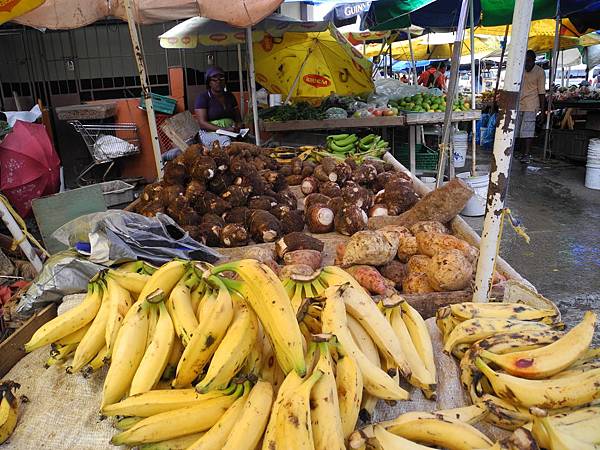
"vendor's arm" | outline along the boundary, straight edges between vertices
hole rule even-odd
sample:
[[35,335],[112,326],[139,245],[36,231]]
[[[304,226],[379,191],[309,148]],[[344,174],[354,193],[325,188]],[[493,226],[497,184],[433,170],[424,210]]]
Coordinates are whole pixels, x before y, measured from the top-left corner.
[[201,129],[207,131],[216,131],[220,128],[208,122],[208,116],[207,109],[203,108],[196,108],[195,111],[195,116],[198,123]]

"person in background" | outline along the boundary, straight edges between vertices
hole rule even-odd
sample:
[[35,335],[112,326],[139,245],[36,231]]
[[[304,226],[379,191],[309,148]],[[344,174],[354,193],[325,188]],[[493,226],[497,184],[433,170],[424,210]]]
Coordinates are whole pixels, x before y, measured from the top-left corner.
[[515,131],[516,138],[520,139],[518,142],[523,151],[522,156],[517,156],[520,161],[525,164],[529,163],[531,159],[531,148],[533,140],[535,136],[536,116],[538,111],[543,111],[545,100],[545,74],[543,69],[535,64],[536,56],[534,50],[528,50],[526,54],[525,67],[520,93],[519,110]]
[[402,72],[402,74],[400,80],[401,82],[405,83],[409,83],[409,79],[406,73]]
[[445,90],[446,83],[445,74],[446,69],[445,64],[440,64],[439,66],[431,65],[423,72],[422,72],[417,81],[417,84],[427,87],[433,87]]
[[237,132],[241,123],[241,119],[238,104],[234,95],[227,89],[224,71],[219,67],[213,66],[208,68],[205,74],[206,84],[206,91],[199,95],[196,99],[194,108],[195,116],[201,128],[199,134],[200,140],[203,145],[211,149],[213,142],[218,141],[221,146],[228,146],[231,142],[231,138],[215,132],[220,129]]

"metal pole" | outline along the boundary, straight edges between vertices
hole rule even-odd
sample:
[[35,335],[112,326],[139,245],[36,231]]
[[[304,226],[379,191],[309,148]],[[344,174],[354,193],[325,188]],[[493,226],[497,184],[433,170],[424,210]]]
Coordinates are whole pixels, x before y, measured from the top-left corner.
[[453,45],[453,50],[450,81],[448,85],[445,114],[444,119],[442,137],[442,142],[440,145],[440,151],[436,184],[437,188],[442,185],[445,171],[446,161],[449,146],[451,127],[451,118],[454,99],[456,94],[462,43],[463,43],[467,12],[470,0],[462,0],[458,26],[456,32],[455,41]]
[[258,107],[256,95],[256,85],[253,52],[252,31],[252,27],[246,27],[246,39],[249,65],[248,69],[251,87],[252,110],[253,114],[254,129],[255,137],[255,141],[256,145],[260,145],[260,134],[258,114]]
[[245,99],[244,89],[243,76],[243,66],[242,68],[243,63],[241,49],[241,44],[237,44],[237,48],[238,70],[239,83],[240,95],[240,115],[243,119],[244,115]]
[[499,95],[499,111],[493,151],[494,160],[490,166],[494,169],[490,174],[490,180],[487,197],[487,206],[482,236],[473,296],[473,302],[487,302],[492,284],[493,273],[499,249],[500,229],[508,186],[513,148],[515,126],[529,31],[534,0],[516,0],[513,17],[510,48],[504,85]]
[[142,52],[135,24],[135,20],[132,7],[131,0],[124,1],[129,31],[133,48],[134,55],[137,65],[140,78],[140,82],[144,99],[147,115],[153,150],[155,166],[157,174],[157,179],[161,180],[163,176],[163,172],[161,164],[161,154],[158,133],[153,105],[150,91]]
[[[475,56],[474,52],[475,46],[474,27],[475,29],[474,6],[474,1],[470,1],[470,5],[469,12],[471,29],[470,27],[471,65],[471,108],[475,110],[476,104],[476,99],[475,60]],[[471,175],[475,177],[476,167],[476,130],[477,120],[472,120],[472,134],[471,138],[472,156]]]
[[411,70],[413,77],[413,85],[417,85],[417,75],[416,66],[412,44],[412,39],[410,31],[410,29],[408,29],[408,40],[409,48],[411,59]]
[[560,0],[557,0],[555,31],[549,76],[549,86],[548,107],[546,113],[546,119],[543,154],[544,161],[547,157],[550,134],[551,117],[553,97],[552,90],[556,74],[558,55],[561,23],[560,12]]

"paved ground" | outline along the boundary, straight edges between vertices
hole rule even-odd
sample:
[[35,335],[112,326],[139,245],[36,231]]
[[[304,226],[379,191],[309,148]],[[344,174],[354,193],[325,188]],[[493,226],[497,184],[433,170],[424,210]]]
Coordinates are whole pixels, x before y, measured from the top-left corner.
[[[553,160],[547,163],[536,159],[527,167],[515,160],[512,166],[507,206],[511,208],[513,214],[523,222],[531,239],[529,246],[509,228],[505,227],[500,254],[520,273],[537,287],[538,291],[555,302],[561,310],[564,320],[570,324],[579,320],[585,310],[593,309],[600,314],[600,191],[584,188],[585,167],[572,165],[566,162]],[[479,233],[483,225],[483,218],[465,218]],[[600,332],[597,332],[597,344],[600,344]],[[484,160],[487,155],[481,155]]]

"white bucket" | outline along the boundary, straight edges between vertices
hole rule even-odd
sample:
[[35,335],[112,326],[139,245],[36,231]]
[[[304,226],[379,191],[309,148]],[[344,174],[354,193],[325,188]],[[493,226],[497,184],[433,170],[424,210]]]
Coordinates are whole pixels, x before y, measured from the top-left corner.
[[600,190],[600,163],[595,164],[587,163],[586,168],[585,187],[596,190]]
[[470,172],[464,172],[456,175],[457,177],[462,179],[474,190],[474,194],[468,201],[461,213],[461,215],[474,217],[483,216],[485,213],[489,180],[489,174],[485,174],[476,176],[471,176]]
[[453,152],[453,157],[454,167],[457,168],[461,168],[465,166],[466,157],[467,151],[467,146],[465,145],[455,145],[454,144],[452,154]]
[[431,190],[435,190],[436,188],[436,178],[434,177],[429,177],[423,176],[419,178],[423,183],[426,186]]

